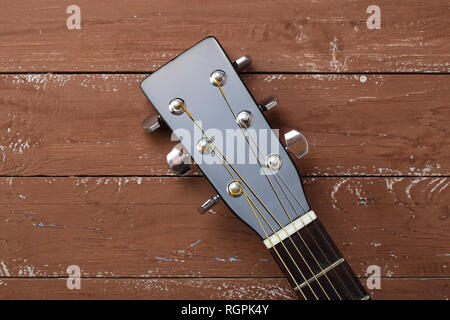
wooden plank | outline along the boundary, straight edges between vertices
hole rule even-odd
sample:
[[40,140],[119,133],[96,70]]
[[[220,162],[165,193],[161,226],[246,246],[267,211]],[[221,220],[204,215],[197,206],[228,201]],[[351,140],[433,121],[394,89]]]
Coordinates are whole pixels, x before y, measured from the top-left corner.
[[233,58],[249,53],[254,59],[253,71],[308,72],[448,72],[450,64],[449,57],[450,46],[449,35],[448,2],[444,0],[429,2],[418,0],[403,0],[399,1],[379,0],[376,4],[381,8],[381,30],[369,30],[365,23],[369,16],[366,11],[370,3],[347,0],[337,0],[331,5],[326,1],[304,0],[263,1],[259,0],[245,1],[232,0],[225,3],[216,1],[179,1],[175,2],[138,0],[128,1],[125,6],[121,0],[109,0],[107,6],[98,2],[85,0],[76,1],[81,9],[81,30],[69,30],[66,26],[68,4],[57,0],[47,0],[37,2],[21,3],[17,2],[3,6],[0,15],[0,42],[5,50],[0,50],[0,72],[45,71],[127,71],[154,70],[203,38],[214,34]]
[[[81,279],[81,290],[68,290],[66,286],[67,279],[29,279],[8,279],[0,278],[0,299],[148,299],[207,299],[247,299],[251,300],[270,299],[296,299],[295,294],[285,279],[279,278],[233,279],[207,279],[203,278],[191,279],[97,279]],[[372,291],[371,296],[375,299],[435,299],[449,299],[449,279],[431,279],[427,278],[411,279],[390,279],[382,278],[381,283],[381,289]]]
[[291,299],[296,298],[289,284],[283,279],[226,279],[190,278],[178,279],[99,279],[81,279],[81,290],[67,290],[67,279],[53,279],[0,279],[0,299],[91,299]]
[[[297,163],[303,175],[386,175],[450,175],[450,114],[449,101],[450,83],[446,75],[286,75],[274,74],[270,75],[248,75],[243,78],[258,100],[274,92],[280,97],[280,105],[266,114],[273,127],[281,129],[281,133],[296,127],[304,132],[310,143],[310,154]],[[139,83],[146,75],[79,75],[0,75],[0,174],[10,176],[47,175],[160,175],[171,174],[166,165],[165,155],[174,143],[170,141],[170,130],[161,130],[149,136],[140,127],[140,121],[148,115],[150,106],[139,87]]]
[[[206,179],[190,178],[92,178],[0,178],[0,275],[14,277],[46,277],[65,276],[68,265],[79,265],[84,277],[280,277],[281,273],[257,235],[236,217],[221,203],[204,216],[197,214],[196,207],[213,192]],[[450,191],[448,178],[409,177],[405,178],[347,178],[304,178],[306,193],[313,208],[357,274],[364,277],[369,265],[379,265],[383,277],[414,277],[449,276],[449,212],[448,202]]]

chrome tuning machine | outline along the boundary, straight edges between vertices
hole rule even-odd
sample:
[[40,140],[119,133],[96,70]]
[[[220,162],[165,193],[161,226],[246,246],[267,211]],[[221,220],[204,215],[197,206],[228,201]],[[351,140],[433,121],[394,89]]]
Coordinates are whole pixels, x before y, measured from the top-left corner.
[[141,126],[142,124],[142,128],[148,132],[152,132],[160,128],[161,127],[162,119],[160,115],[156,114],[152,114],[143,120]]
[[241,71],[250,65],[252,61],[251,57],[248,55],[246,55],[239,58],[233,62],[233,65],[237,72]]
[[264,99],[263,99],[259,105],[259,109],[263,112],[267,111],[277,106],[279,101],[277,96],[276,95],[272,95],[268,97]]
[[166,157],[169,168],[173,171],[176,175],[181,177],[184,176],[191,171],[191,158],[184,148],[180,142],[168,153]]
[[299,159],[305,156],[308,152],[309,146],[308,147],[308,142],[306,138],[303,134],[296,130],[291,130],[284,135],[285,141],[285,149],[292,153]]
[[215,195],[202,204],[198,209],[199,213],[203,214],[208,210],[215,205],[220,201],[220,197],[219,195]]

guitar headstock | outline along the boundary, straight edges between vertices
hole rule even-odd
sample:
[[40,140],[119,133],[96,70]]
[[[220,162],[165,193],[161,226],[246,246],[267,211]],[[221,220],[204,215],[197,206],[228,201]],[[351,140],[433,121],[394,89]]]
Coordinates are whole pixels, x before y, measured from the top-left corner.
[[[292,221],[310,210],[303,192],[298,172],[287,152],[287,148],[300,158],[307,152],[307,142],[299,132],[294,130],[285,135],[286,147],[281,144],[277,134],[269,125],[264,117],[263,112],[275,106],[278,101],[273,97],[260,104],[255,101],[237,72],[251,62],[250,58],[245,56],[232,63],[215,37],[208,37],[181,54],[142,81],[141,88],[159,114],[148,118],[143,123],[144,128],[151,131],[159,127],[159,122],[164,121],[171,129],[179,143],[167,156],[168,165],[177,175],[185,175],[189,170],[189,161],[191,157],[216,190],[218,195],[211,198],[201,208],[202,212],[222,199],[231,210],[259,234],[264,239]],[[296,150],[297,146],[304,150]]]

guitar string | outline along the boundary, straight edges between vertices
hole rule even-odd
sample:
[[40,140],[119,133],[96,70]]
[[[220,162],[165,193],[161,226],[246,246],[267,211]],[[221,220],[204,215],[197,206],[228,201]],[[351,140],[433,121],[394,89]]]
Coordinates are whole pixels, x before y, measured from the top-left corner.
[[[239,126],[247,142],[265,175],[284,211],[288,217],[291,224],[293,222],[285,207],[282,202],[271,181],[267,175],[265,169],[261,164],[259,160],[259,156],[256,155],[254,150],[249,141],[247,136],[244,132],[243,128]],[[272,173],[275,173],[274,176],[277,183],[284,195],[287,200],[296,213],[296,216],[299,217],[300,215],[292,204],[285,192],[278,181],[277,176],[282,180],[282,176],[276,172],[272,171]],[[295,226],[294,225],[294,230],[298,235],[322,272],[324,271],[319,263],[304,240]],[[237,119],[236,114],[231,106],[231,104],[228,100],[218,81],[216,80],[217,85],[220,90],[223,97],[228,107],[236,120]],[[324,273],[325,278],[326,278],[339,298],[342,299],[334,286],[328,277],[326,273]],[[256,147],[258,154],[262,154],[257,143],[254,141],[253,137],[249,134],[250,138]],[[299,203],[304,211],[305,214],[307,210]],[[302,228],[306,225],[301,220]],[[296,245],[294,244],[296,250],[300,253]],[[320,284],[320,283],[314,275],[314,279]],[[318,246],[314,238],[312,237],[317,247]],[[325,257],[328,263],[330,263],[328,259]],[[315,274],[310,270],[313,275]],[[327,294],[325,295],[329,298]]]
[[[212,141],[197,122],[189,112],[183,104],[180,104],[191,119],[203,133],[212,143],[215,147],[214,141],[213,143]],[[298,285],[295,279],[289,269],[286,265],[284,261],[275,249],[276,252],[286,269],[289,273],[296,284],[298,287]],[[223,159],[225,161],[232,167],[235,172],[239,175],[239,174],[228,161],[218,147],[214,149],[220,152]],[[226,165],[223,162],[222,164],[231,176],[233,180],[237,182],[237,180]],[[306,300],[307,300],[306,296],[303,293],[300,288],[300,291]],[[318,299],[311,287],[310,288],[312,292],[316,297],[316,299]],[[243,181],[247,186],[248,188],[248,186],[245,181]],[[303,275],[304,279],[307,279],[304,277]],[[249,189],[251,190],[250,186]],[[299,272],[301,273],[300,269]],[[265,231],[265,229],[262,230]],[[294,263],[295,265],[295,260]]]
[[[334,255],[336,259],[339,259],[339,256],[335,251],[333,247],[321,230],[321,229],[314,225],[314,229],[319,233],[324,241],[331,250]],[[348,268],[344,268],[345,271],[348,276],[361,295],[365,294],[362,292],[360,287],[356,284],[355,285],[355,280],[354,278],[347,269]],[[300,201],[297,197],[292,191],[286,183],[280,175],[280,177],[283,183],[287,188],[297,203],[303,208],[303,206]],[[347,287],[337,271],[336,271],[334,267],[333,270],[350,297],[355,296],[350,293],[348,286]],[[316,243],[317,247],[321,250],[325,258],[329,261],[326,257],[326,256],[323,252],[321,247]],[[314,239],[311,232],[308,230],[312,238]]]
[[[269,242],[286,269],[290,275],[294,282],[296,287],[298,288],[305,300],[308,300],[303,292],[300,287],[295,278],[292,274],[284,261],[270,238],[269,237],[264,227],[254,210],[255,208],[261,216],[272,231],[277,237],[280,242],[301,275],[316,299],[316,300],[320,300],[316,294],[309,283],[308,284],[307,279],[304,275],[301,270],[296,263],[286,246],[285,246],[283,241],[273,228],[261,211],[256,205],[253,200],[249,197],[247,192],[243,188],[243,192],[253,212],[265,235],[269,240]],[[233,179],[235,181],[239,183],[236,178],[225,164],[223,164]],[[231,168],[231,164],[224,158],[228,163]]]
[[[278,251],[272,241],[269,237],[264,227],[255,211],[253,206],[250,201],[250,199],[246,191],[244,191],[245,196],[252,210],[266,237],[269,241],[270,244],[274,250],[281,261],[293,280],[295,284],[298,288],[305,300],[308,300],[289,270],[278,252]],[[279,240],[281,241],[281,240],[278,235]]]
[[[223,159],[235,172],[249,189],[255,197],[257,197],[262,205],[264,205],[254,192],[248,185],[244,179],[240,175],[237,171],[227,159],[220,149],[216,148],[215,144],[193,117],[182,102],[181,104],[182,107],[191,119],[215,147],[214,150],[217,150],[221,155]],[[292,279],[298,288],[304,298],[307,300],[306,296],[305,296],[291,272],[284,261],[278,253],[279,252],[275,251],[291,276]],[[309,288],[313,294],[318,301],[318,297],[308,282],[306,278],[298,267],[294,259],[290,256],[295,265],[302,276],[306,282]],[[223,162],[222,164],[231,176],[233,180],[239,183],[235,177],[226,165]],[[278,236],[279,239],[285,249],[288,253],[290,255],[283,242]],[[266,222],[270,228],[271,227],[270,223]],[[263,215],[261,216],[267,221]]]
[[[356,282],[356,281],[360,282],[359,281],[356,277],[356,280],[354,275],[353,277],[345,266],[344,265],[344,269],[354,286],[360,294],[361,296],[365,296],[366,295],[361,289]],[[338,255],[337,254],[331,245],[326,239],[320,228],[318,226],[314,226],[315,230],[319,232],[325,241],[333,252],[336,258],[337,259],[338,259]],[[349,295],[352,296],[352,295],[348,290],[346,287],[347,292],[349,292]]]
[[[254,209],[255,208],[273,232],[275,233],[269,222],[267,220],[256,205],[251,199],[248,194],[243,188],[243,192],[248,202],[250,207],[267,239],[268,235],[264,227]],[[277,255],[280,260],[288,272],[295,284],[299,289],[300,293],[301,293],[305,300],[308,300],[306,296],[301,289],[295,278],[291,272],[282,258],[280,254],[274,245],[270,238],[269,241]],[[290,254],[279,235],[277,234],[278,240],[282,243],[283,247],[288,254],[302,276],[305,281],[306,278],[301,271]],[[226,169],[234,181],[239,182],[226,165],[223,162],[223,165]],[[311,286],[309,284],[309,288],[313,294],[316,300],[319,300],[317,296]],[[230,162],[227,164],[231,166]]]
[[[324,235],[321,230],[314,224],[313,228],[319,233],[323,240],[326,244],[331,250],[336,260],[340,259],[338,254],[335,251],[333,247],[328,240]],[[332,269],[334,273],[350,297],[354,296],[349,290],[349,289],[335,268]],[[284,180],[281,175],[279,177],[292,196],[299,205],[303,208],[302,204],[295,194],[291,190]],[[364,294],[356,283],[354,278],[346,268],[343,268],[346,272],[350,279],[361,295],[365,295]],[[329,259],[325,254],[322,249],[317,243],[310,230],[307,229],[312,238],[316,245],[322,253],[328,263],[330,263]],[[296,211],[295,207],[292,208]],[[288,200],[290,203],[289,199]]]
[[[294,242],[289,236],[289,234],[287,234],[294,247],[296,248],[298,253],[316,281],[324,293],[326,297],[327,297],[329,301],[330,299],[327,293],[320,282],[317,278],[315,274],[312,270],[308,263]],[[307,278],[305,277],[304,276],[297,264],[297,263],[293,258],[291,254],[284,245],[284,243],[282,243],[283,246],[290,257],[294,263],[294,264],[299,271],[305,279],[304,278],[305,281],[308,285],[312,292],[312,289]],[[283,227],[271,212],[266,207],[266,209],[271,216],[284,231]],[[240,177],[243,181],[244,180],[234,168],[227,160],[229,164],[236,172]],[[268,226],[272,229],[273,233],[277,233],[276,232],[270,225]],[[251,189],[245,181],[243,182]],[[271,185],[273,190],[275,191],[273,185]],[[212,144],[212,140],[208,137],[208,138],[211,142]],[[279,200],[282,205],[280,198]],[[206,135],[203,130],[202,130],[205,135]],[[251,191],[255,194],[253,190]],[[317,297],[314,292],[315,297],[316,296],[317,299]],[[321,268],[320,266],[319,264],[319,268]],[[223,153],[222,156],[224,157]]]
[[[244,183],[250,190],[257,200],[259,201],[266,211],[270,212],[259,197],[258,197],[252,189],[242,177],[236,169],[230,164],[229,164]],[[207,135],[206,134],[200,126],[190,114],[182,104],[182,106],[183,108],[190,117],[194,122],[207,137]],[[221,152],[222,157],[228,162],[228,161],[225,156]],[[301,207],[301,204],[298,199],[294,196],[295,199],[299,204]],[[312,289],[313,288],[310,288],[314,295],[317,297]],[[212,143],[212,141],[208,136],[208,138]],[[228,169],[224,164],[224,166],[228,171]],[[217,148],[217,149],[219,152],[221,151]],[[294,278],[293,277],[294,282],[296,282]],[[236,181],[237,181],[237,179],[233,179]],[[325,237],[324,239],[326,241],[327,241]],[[283,263],[285,266],[284,260]],[[347,273],[349,272],[346,269]],[[291,191],[290,191],[291,193],[293,192]],[[334,251],[333,248],[332,250]],[[288,268],[287,270],[289,271]],[[280,177],[281,179],[281,176]],[[270,224],[269,225],[270,227]],[[331,246],[330,247],[331,249]],[[291,258],[292,260],[292,257]],[[308,284],[309,286],[309,283]],[[302,294],[303,296],[303,293]]]
[[[298,218],[299,214],[291,202],[278,181],[277,176],[280,178],[285,186],[289,191],[296,201],[302,208],[306,213],[306,210],[302,204],[289,187],[284,180],[281,175],[276,172],[274,176],[276,181],[284,195],[296,213]],[[215,80],[220,90],[222,95],[234,117],[236,120],[236,115],[217,80]],[[317,231],[319,231],[323,239],[330,248],[337,260],[339,257],[329,242],[325,237],[319,228],[317,228],[314,226]],[[333,271],[344,288],[351,297],[352,295],[346,285],[345,285],[338,272],[333,267]],[[308,229],[307,231],[311,236],[314,242],[321,252],[324,258],[330,263],[329,259],[325,254],[312,235],[311,231]],[[265,171],[260,162],[249,142],[247,137],[242,130],[243,135],[245,136],[246,140],[250,147],[261,168]],[[354,284],[359,292],[364,295],[361,291],[360,287],[355,284],[355,281],[346,268],[344,268],[347,274]],[[277,199],[278,199],[290,221],[292,221],[289,215],[286,211],[277,193]],[[337,295],[341,298],[326,274],[324,273],[328,281],[333,288]],[[261,154],[258,146],[251,135],[249,135],[256,147],[259,153]],[[309,251],[320,268],[321,268],[320,264],[319,264],[309,248],[307,247]],[[271,185],[273,191],[276,192],[270,180],[266,175],[268,180]],[[298,235],[301,237],[299,233],[294,225],[294,228]],[[303,227],[306,225],[301,220]],[[304,243],[306,244],[302,238],[301,238]],[[299,249],[294,245],[297,250]]]
[[[320,251],[322,255],[326,260],[328,264],[328,265],[332,265],[332,263],[327,256],[319,245],[309,229],[310,228],[306,228],[306,230],[312,239],[315,245]],[[336,270],[336,268],[331,269],[339,281],[341,285],[351,298],[352,295],[339,275],[339,274]],[[276,180],[282,191],[284,193],[287,200],[295,212],[296,212],[297,216],[299,216],[299,214],[297,210],[285,193],[280,184],[278,180],[278,179]],[[280,174],[280,178],[290,192],[293,197],[294,195],[288,186],[283,180],[281,175]],[[336,261],[340,260],[339,259],[333,251],[334,256],[336,257]],[[328,246],[330,245],[326,239],[324,239]],[[306,225],[301,220],[303,227]],[[336,292],[341,300],[342,300],[341,296]],[[303,207],[299,201],[300,206],[303,208]],[[314,223],[314,227],[315,229],[315,225]],[[322,234],[322,238],[324,238],[323,236]]]
[[[276,181],[284,195],[296,213],[297,217],[299,217],[299,214],[291,202],[281,186],[277,178],[278,176],[283,182],[283,183],[300,206],[301,206],[305,214],[306,210],[299,200],[292,191],[279,173],[275,172],[274,176]],[[236,114],[233,109],[224,92],[221,87],[219,82],[215,80],[220,91],[228,107],[236,120]],[[310,249],[304,241],[296,227],[294,225],[294,229],[301,239],[305,245],[322,272],[323,270],[318,262],[316,258],[312,253]],[[255,153],[253,149],[248,140],[248,138],[245,134],[241,126],[239,126],[244,136],[260,166],[265,172],[265,170],[261,164],[259,158]],[[271,186],[290,221],[292,224],[292,220],[290,216],[287,212],[272,184],[270,180],[266,174],[266,178],[267,178]],[[352,295],[344,282],[339,275],[339,273],[333,267],[333,271],[344,288],[351,297]],[[331,263],[325,254],[312,235],[311,231],[308,228],[307,231],[310,235],[314,242],[321,252],[323,256],[327,261],[327,263]],[[332,249],[336,259],[339,259],[337,254],[334,251],[328,241],[321,232],[322,237],[330,248]],[[342,299],[334,286],[331,282],[326,273],[324,273],[326,278],[340,299]],[[250,138],[255,145],[258,151],[258,153],[262,155],[257,144],[249,133]],[[347,274],[353,281],[353,278],[348,271],[346,267],[345,269]],[[306,225],[301,220],[303,227]],[[298,247],[294,245],[296,248],[298,252]],[[314,277],[317,282],[319,281]],[[358,292],[360,289],[358,286]]]
[[[258,145],[250,134],[247,136],[244,131],[242,127],[238,125],[248,144],[260,167],[264,172],[264,174],[271,187],[291,224],[293,221],[287,210],[281,200],[281,199],[267,174],[264,166],[260,163],[259,155],[263,156],[260,150]],[[305,246],[317,265],[336,294],[341,301],[343,299],[341,297],[326,273],[324,271],[321,265],[299,232],[299,230],[293,225],[296,233],[299,237]],[[217,85],[227,105],[235,120],[237,120],[236,114],[225,94],[219,82],[215,79]],[[297,211],[290,201],[288,197],[278,181],[277,176],[281,177],[278,172],[270,170],[276,175],[274,175],[275,179],[284,195],[296,213],[298,218],[299,216]],[[305,265],[306,264],[313,277],[318,283],[324,292],[328,299],[330,299],[328,295],[323,288],[322,285],[310,267],[305,261]],[[295,248],[304,261],[305,260],[297,246],[290,237],[289,237]],[[253,143],[256,147],[258,155],[255,152],[252,146],[249,141],[249,136]],[[304,211],[303,213],[306,213],[306,209],[302,206],[301,206]],[[306,225],[301,220],[303,227]],[[329,263],[328,259],[325,260]]]
[[[288,272],[292,279],[295,284],[295,286],[299,288],[300,293],[301,293],[305,300],[308,300],[306,296],[301,289],[299,285],[286,264],[278,251],[272,241],[269,237],[261,221],[255,211],[255,208],[261,216],[265,221],[268,226],[274,231],[267,220],[256,205],[250,198],[247,192],[243,188],[243,192],[249,205],[259,224],[267,239],[269,239],[269,242],[280,260]],[[301,275],[306,281],[306,278],[296,264],[294,260],[288,251],[279,235],[277,234],[278,240],[282,243],[283,247],[289,255],[292,261],[293,261]],[[224,166],[234,181],[238,182],[234,175],[232,173],[227,166],[223,163]],[[311,286],[308,286],[316,299],[319,300],[317,296],[313,290]]]

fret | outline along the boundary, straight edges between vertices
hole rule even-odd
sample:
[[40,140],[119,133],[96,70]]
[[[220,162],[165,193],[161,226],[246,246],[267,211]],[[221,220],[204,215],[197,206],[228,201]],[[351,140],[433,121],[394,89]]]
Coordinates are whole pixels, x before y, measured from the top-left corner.
[[308,218],[309,222],[288,235],[283,230],[279,231],[280,238],[283,231],[285,233],[285,237],[269,248],[276,261],[299,297],[304,299],[313,300],[319,299],[344,300],[365,300],[370,298],[349,265],[344,258],[320,222],[317,218],[312,219]]
[[299,285],[293,288],[298,291],[298,290],[306,286],[308,285],[306,284],[311,284],[312,282],[317,280],[318,278],[334,268],[341,263],[344,262],[344,259],[342,258],[340,259],[320,272],[316,274],[312,277],[310,278],[306,281]]

